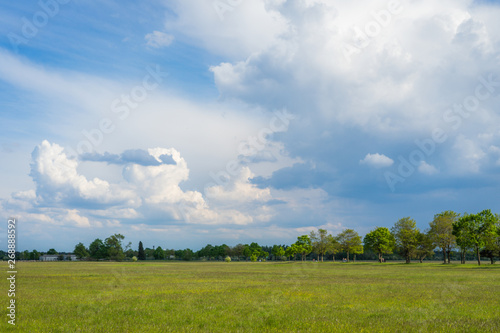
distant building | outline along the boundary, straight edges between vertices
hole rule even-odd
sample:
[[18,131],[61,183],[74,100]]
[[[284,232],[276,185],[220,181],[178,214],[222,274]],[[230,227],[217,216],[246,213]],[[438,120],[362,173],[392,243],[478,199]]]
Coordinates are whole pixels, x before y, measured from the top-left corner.
[[39,258],[40,261],[61,261],[59,260],[68,261],[77,261],[76,255],[72,254],[62,254],[50,255],[44,254],[46,255],[41,255]]

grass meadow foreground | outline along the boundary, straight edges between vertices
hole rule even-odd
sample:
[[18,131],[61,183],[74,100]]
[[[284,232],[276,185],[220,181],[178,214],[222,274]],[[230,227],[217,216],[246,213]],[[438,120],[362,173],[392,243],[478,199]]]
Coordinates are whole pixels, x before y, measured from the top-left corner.
[[[377,263],[296,263],[153,262],[120,263],[110,262],[22,262],[17,264],[18,274],[16,298],[17,310],[15,328],[8,324],[6,315],[0,326],[0,331],[39,332],[500,332],[500,265],[464,265]],[[8,303],[7,294],[3,293],[4,314]]]

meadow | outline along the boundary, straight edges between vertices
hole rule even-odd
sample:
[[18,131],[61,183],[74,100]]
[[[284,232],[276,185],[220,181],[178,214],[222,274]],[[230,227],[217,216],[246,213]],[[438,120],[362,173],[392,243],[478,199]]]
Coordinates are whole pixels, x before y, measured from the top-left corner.
[[[0,331],[39,332],[500,332],[500,265],[471,265],[427,263],[421,264],[379,263],[247,262],[61,262],[19,262],[17,266],[17,315],[15,328],[8,324],[6,315],[0,325]],[[2,304],[9,305],[6,291],[1,298]]]

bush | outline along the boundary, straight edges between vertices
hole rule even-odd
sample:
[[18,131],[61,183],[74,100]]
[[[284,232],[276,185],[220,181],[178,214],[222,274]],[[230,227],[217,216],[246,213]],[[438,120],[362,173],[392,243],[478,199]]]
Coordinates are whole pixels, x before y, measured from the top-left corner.
[[133,262],[135,262],[139,259],[135,256],[133,256],[132,259]]
[[253,262],[256,262],[258,258],[258,256],[254,254],[250,256],[250,260]]
[[231,262],[231,259],[228,255],[225,259],[225,262]]

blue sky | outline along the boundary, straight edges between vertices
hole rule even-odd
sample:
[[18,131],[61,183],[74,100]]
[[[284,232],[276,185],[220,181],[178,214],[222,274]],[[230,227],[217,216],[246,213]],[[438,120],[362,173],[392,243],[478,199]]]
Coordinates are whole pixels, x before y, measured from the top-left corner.
[[0,8],[0,157],[0,210],[5,219],[14,215],[20,220],[19,249],[70,251],[80,241],[88,245],[93,239],[121,233],[136,246],[140,239],[149,247],[198,249],[208,243],[232,245],[254,241],[261,244],[290,243],[300,235],[322,227],[334,234],[351,227],[363,235],[377,226],[391,227],[400,217],[412,216],[423,231],[440,211],[475,212],[488,208],[499,213],[500,157],[500,52],[500,9],[497,1],[386,1],[258,0],[233,2],[205,0],[194,3],[180,0],[150,1],[146,4],[129,1],[83,1],[50,0],[3,4]]

